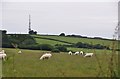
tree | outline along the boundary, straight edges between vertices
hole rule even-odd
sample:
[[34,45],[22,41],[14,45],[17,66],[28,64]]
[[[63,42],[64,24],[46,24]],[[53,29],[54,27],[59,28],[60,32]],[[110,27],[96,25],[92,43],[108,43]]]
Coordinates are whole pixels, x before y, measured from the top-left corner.
[[8,32],[6,30],[0,30],[1,31],[2,31],[2,34],[6,34]]
[[65,36],[65,33],[62,33],[58,36]]
[[37,31],[31,30],[30,29],[29,34],[37,34]]
[[37,34],[37,31],[35,31],[34,34]]

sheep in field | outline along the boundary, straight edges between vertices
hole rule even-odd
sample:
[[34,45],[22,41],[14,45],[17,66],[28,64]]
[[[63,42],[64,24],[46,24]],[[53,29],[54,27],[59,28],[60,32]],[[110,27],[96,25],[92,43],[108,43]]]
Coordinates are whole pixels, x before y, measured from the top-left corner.
[[78,51],[73,54],[75,55],[79,55],[79,52]]
[[71,55],[72,55],[72,52],[70,50],[68,54]]
[[47,59],[48,59],[53,55],[49,53],[46,53],[44,54],[40,57],[40,60],[44,59],[42,60]]
[[3,49],[0,53],[0,54],[4,54],[5,52]]
[[23,52],[19,51],[18,54],[21,54]]
[[85,53],[82,51],[80,51],[80,55],[83,55]]
[[4,53],[5,54],[0,54],[0,59],[3,59],[5,62],[5,57],[8,56]]
[[85,53],[84,57],[92,57],[93,55],[93,53]]

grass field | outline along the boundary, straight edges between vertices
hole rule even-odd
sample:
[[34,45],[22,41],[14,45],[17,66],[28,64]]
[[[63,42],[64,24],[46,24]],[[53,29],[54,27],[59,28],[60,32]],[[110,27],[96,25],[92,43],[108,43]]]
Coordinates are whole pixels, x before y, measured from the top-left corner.
[[98,49],[91,49],[79,48],[68,47],[68,48],[66,49],[71,50],[75,52],[78,51],[82,51],[90,53],[90,52],[94,52],[94,51],[98,53],[105,53],[105,52],[109,53],[113,52],[110,50],[106,50],[102,49],[104,50]]
[[[108,51],[99,50],[101,53],[96,52],[99,51],[97,49],[95,53],[97,55],[95,56],[94,54],[94,56],[90,58],[90,57],[85,58],[81,56],[75,55],[68,55],[68,54],[64,52],[58,53],[52,53],[53,56],[48,60],[39,60],[40,56],[45,52],[49,52],[49,51],[31,50],[23,50],[21,49],[23,53],[21,54],[17,54],[18,50],[14,49],[4,48],[7,54],[7,60],[5,61],[3,61],[3,76],[6,77],[94,77],[98,76],[99,72],[101,72],[99,76],[103,77],[104,76],[110,76],[109,73],[108,69],[109,65],[108,63],[110,60],[111,53]],[[117,53],[115,56],[114,64],[118,64],[117,61]],[[102,72],[101,69],[99,67],[99,63],[100,61],[100,63],[102,67]],[[118,67],[114,66],[116,72],[117,72],[117,68]],[[96,57],[100,60],[98,61],[96,58]]]
[[59,44],[64,45],[62,44],[67,45],[67,43],[65,43],[56,41],[43,39],[37,38],[34,39],[36,40],[38,44],[47,44],[54,45]]
[[[62,41],[70,42],[70,43],[84,42],[84,43],[88,43],[91,44],[92,43],[94,45],[94,44],[102,44],[102,45],[110,46],[112,44],[112,41],[109,41],[109,40],[101,40],[101,39],[88,39],[88,38],[77,38],[77,37],[64,37],[65,36],[33,35],[33,37],[53,38],[52,39],[62,40]],[[38,40],[39,43],[41,43],[41,42],[46,42],[46,43],[51,42],[45,39],[43,40],[40,39],[38,40],[38,38],[36,40]],[[57,42],[53,44],[56,44],[61,42]],[[51,41],[52,42],[52,41]],[[51,43],[52,44],[52,43]]]
[[[94,53],[93,57],[89,58],[91,57],[84,58],[83,56],[79,55],[68,55],[68,52],[52,53],[52,57],[50,59],[46,60],[39,60],[40,56],[44,53],[46,52],[50,52],[51,51],[33,50],[27,50],[19,49],[23,52],[22,54],[18,54],[18,51],[20,50],[13,48],[2,48],[6,51],[7,57],[6,61],[3,61],[2,68],[3,69],[2,72],[3,77],[106,77],[111,76],[110,70],[112,70],[112,66],[114,70],[117,75],[118,69],[118,52],[116,52],[113,58],[114,58],[114,61],[111,57],[113,54],[111,50],[107,50],[89,49],[81,48],[67,47],[67,50],[71,50],[75,52],[77,51],[92,52]],[[99,44],[108,46],[112,47],[112,45],[113,41],[108,40],[92,39],[82,38],[68,37],[58,36],[40,35],[32,35],[35,39],[38,44],[49,44],[54,46],[55,44],[59,44],[66,45],[74,43],[81,42],[92,44]],[[113,66],[110,65],[112,60],[113,60]]]

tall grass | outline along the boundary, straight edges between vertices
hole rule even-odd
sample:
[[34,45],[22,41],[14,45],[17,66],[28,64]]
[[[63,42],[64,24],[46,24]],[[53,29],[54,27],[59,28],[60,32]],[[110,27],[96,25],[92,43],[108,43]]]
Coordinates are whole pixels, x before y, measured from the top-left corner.
[[[116,53],[118,57],[118,52],[117,54],[116,49],[119,49],[117,48],[118,46],[117,47],[118,41],[115,39],[117,39],[117,35],[116,37],[117,32],[115,32],[119,30],[116,30],[116,27],[115,30],[113,37],[114,41],[112,41],[112,46],[111,44],[112,51],[110,57],[106,52],[106,48],[104,51],[104,55],[106,56],[106,60],[107,60],[109,61],[105,63],[108,63],[107,74],[104,73],[103,67],[101,62],[100,61],[100,60],[96,54],[95,55],[96,59],[98,63],[99,71],[97,75],[95,76],[98,77],[102,76],[105,77],[110,77],[112,79],[118,79],[119,74],[118,73],[118,60],[116,56]],[[94,52],[95,54],[95,49]]]

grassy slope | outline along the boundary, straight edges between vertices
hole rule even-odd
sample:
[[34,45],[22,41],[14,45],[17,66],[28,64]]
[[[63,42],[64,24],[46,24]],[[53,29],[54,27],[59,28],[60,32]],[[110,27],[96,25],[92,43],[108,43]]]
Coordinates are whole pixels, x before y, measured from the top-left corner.
[[[82,42],[92,44],[90,43],[95,44],[100,44],[104,45],[109,46],[112,44],[112,41],[106,40],[94,39],[80,38],[70,37],[56,36],[42,35],[36,35],[39,37],[50,38],[64,41],[73,43]],[[40,40],[42,40],[40,41],[38,42],[42,42],[42,41],[48,43],[47,42],[48,40],[45,39],[44,41],[43,40],[39,39]],[[56,42],[56,44],[59,43],[61,42]],[[51,43],[52,45],[53,41],[51,41]],[[38,40],[38,38],[36,39]],[[54,42],[54,44],[55,44],[55,43]],[[64,43],[63,42],[63,44],[64,44]],[[49,42],[50,42],[50,41],[49,41]]]
[[[5,49],[6,52],[8,57],[7,61],[3,62],[3,76],[8,77],[40,77],[72,77],[82,77],[86,76],[96,77],[99,71],[98,62],[97,60],[96,62],[96,57],[94,56],[91,58],[85,58],[81,56],[71,55],[73,56],[64,53],[56,54],[58,53],[51,54],[53,55],[51,59],[42,61],[39,60],[39,58],[43,53],[47,51],[31,50],[22,50],[23,53],[21,54],[17,54],[18,50],[14,49]],[[96,53],[96,54],[98,57],[102,66],[104,76],[105,75],[107,75],[108,71],[107,73],[108,61],[110,60],[106,59],[109,57],[110,53],[105,52],[108,54],[107,56],[103,53]],[[13,62],[13,58],[14,60],[14,65]],[[117,60],[117,57],[116,58]]]
[[53,45],[60,44],[64,45],[62,44],[68,44],[66,43],[56,41],[43,39],[35,38],[35,40],[36,40],[38,44],[48,44]]

